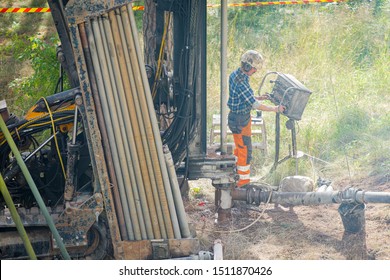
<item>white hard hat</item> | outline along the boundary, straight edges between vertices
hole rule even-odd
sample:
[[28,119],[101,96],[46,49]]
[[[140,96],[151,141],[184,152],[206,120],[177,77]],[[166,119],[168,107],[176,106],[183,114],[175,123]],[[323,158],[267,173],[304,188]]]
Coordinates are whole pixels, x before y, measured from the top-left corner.
[[252,67],[257,68],[261,68],[258,66],[261,66],[264,60],[261,54],[258,52],[254,50],[248,50],[243,54],[241,58],[241,62],[249,65]]

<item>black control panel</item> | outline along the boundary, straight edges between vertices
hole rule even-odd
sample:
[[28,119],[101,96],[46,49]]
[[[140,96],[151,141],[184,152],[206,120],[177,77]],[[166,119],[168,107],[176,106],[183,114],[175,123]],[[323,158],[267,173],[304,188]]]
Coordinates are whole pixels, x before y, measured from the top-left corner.
[[293,120],[300,120],[309,98],[312,92],[308,89],[299,81],[293,76],[289,74],[278,73],[277,79],[273,82],[274,86],[270,95],[270,100],[276,105],[282,105],[286,107],[285,111],[282,114]]

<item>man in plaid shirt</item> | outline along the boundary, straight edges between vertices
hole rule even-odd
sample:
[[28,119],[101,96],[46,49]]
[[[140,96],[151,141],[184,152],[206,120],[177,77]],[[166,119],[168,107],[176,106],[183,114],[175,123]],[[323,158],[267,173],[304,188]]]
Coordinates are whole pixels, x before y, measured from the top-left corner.
[[252,109],[266,111],[273,111],[279,113],[285,110],[284,106],[268,106],[259,102],[262,100],[268,99],[267,95],[255,97],[252,89],[249,83],[249,77],[253,75],[256,71],[262,67],[263,61],[261,54],[253,50],[249,50],[242,55],[241,60],[241,66],[232,73],[229,78],[229,98],[227,104],[230,110],[228,117],[228,125],[233,134],[235,145],[234,155],[237,157],[236,165],[239,178],[237,185],[237,187],[242,187],[250,182],[250,163],[252,156],[251,129],[251,117],[250,113]]

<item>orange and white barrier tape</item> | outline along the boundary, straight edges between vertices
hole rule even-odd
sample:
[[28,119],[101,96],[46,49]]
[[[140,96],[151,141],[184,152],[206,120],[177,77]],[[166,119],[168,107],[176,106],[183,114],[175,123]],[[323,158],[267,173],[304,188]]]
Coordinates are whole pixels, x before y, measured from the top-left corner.
[[[228,4],[228,7],[250,7],[261,6],[282,5],[305,4],[316,3],[324,3],[345,2],[349,0],[299,0],[297,1],[284,1],[262,2],[239,3]],[[51,12],[50,8],[0,8],[0,13],[40,13]],[[135,11],[143,11],[145,6],[134,6],[133,9]],[[207,7],[210,8],[216,8],[221,6],[221,4],[208,4]]]

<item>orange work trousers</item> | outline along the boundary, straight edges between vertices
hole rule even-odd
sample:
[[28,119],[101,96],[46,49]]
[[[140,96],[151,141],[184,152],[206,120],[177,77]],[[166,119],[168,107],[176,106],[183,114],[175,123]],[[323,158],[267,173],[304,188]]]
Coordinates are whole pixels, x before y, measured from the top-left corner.
[[237,159],[236,163],[237,173],[239,176],[239,180],[237,183],[237,187],[242,187],[250,182],[250,162],[252,158],[251,128],[251,119],[250,115],[246,117],[242,117],[239,115],[230,114],[228,119],[229,123],[229,127],[232,131],[235,145],[234,155],[235,155]]

